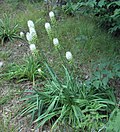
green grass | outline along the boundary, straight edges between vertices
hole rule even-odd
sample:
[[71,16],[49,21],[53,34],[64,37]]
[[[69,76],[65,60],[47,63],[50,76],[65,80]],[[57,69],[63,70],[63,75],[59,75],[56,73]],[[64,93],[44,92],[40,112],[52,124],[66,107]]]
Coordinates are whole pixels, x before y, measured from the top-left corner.
[[107,113],[111,112],[115,106],[115,101],[114,94],[109,88],[107,89],[103,89],[103,87],[99,87],[99,89],[96,88],[92,86],[88,87],[82,83],[78,82],[72,75],[68,73],[67,69],[64,66],[63,70],[65,73],[64,72],[64,77],[62,81],[60,81],[58,77],[57,78],[48,65],[47,66],[48,70],[51,76],[51,80],[47,81],[46,85],[45,85],[43,90],[41,93],[41,87],[38,87],[33,90],[31,90],[25,91],[32,94],[22,98],[23,102],[24,100],[23,106],[25,105],[26,107],[21,107],[23,108],[21,114],[26,116],[27,114],[32,116],[33,121],[38,123],[38,127],[43,125],[49,120],[54,120],[54,118],[58,118],[52,123],[52,130],[56,129],[56,126],[63,125],[64,127],[64,123],[65,123],[69,131],[69,127],[74,128],[72,129],[77,131],[81,130],[83,132],[89,131],[93,129],[98,131],[98,130],[104,126],[103,121],[107,121]]
[[10,52],[9,51],[5,52],[6,51],[1,51],[0,54],[0,58],[3,60],[7,60],[8,56],[9,58]]
[[5,124],[3,120],[4,119],[0,119],[0,132],[4,132],[2,131],[7,132],[8,132],[9,129],[9,132],[16,132],[15,124],[14,126],[12,123],[11,127],[8,120],[8,124]]
[[6,103],[12,99],[14,97],[10,94],[5,96],[0,97],[0,105],[2,105]]

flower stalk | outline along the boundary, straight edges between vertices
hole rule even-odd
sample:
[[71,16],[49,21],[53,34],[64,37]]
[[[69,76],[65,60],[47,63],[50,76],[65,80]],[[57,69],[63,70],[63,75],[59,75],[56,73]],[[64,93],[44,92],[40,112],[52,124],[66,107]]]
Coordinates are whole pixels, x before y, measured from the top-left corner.
[[32,43],[36,44],[37,42],[37,34],[35,29],[35,25],[34,25],[33,21],[30,20],[26,23],[28,24],[29,32],[26,33],[26,38],[29,44],[34,44]]
[[54,12],[50,11],[49,14],[50,19],[52,24],[55,26],[56,24],[56,20]]
[[47,32],[49,39],[52,40],[53,39],[52,35],[53,37],[52,32],[52,31],[50,23],[46,22],[48,23],[45,23],[45,28]]

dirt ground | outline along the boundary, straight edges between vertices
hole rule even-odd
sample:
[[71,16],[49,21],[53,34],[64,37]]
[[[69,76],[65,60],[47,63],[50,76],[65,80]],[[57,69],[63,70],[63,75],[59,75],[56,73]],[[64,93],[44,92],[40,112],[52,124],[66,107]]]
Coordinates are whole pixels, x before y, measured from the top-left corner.
[[[38,132],[39,130],[34,131],[34,126],[29,127],[31,126],[27,125],[29,124],[28,117],[24,118],[21,118],[21,119],[15,116],[15,115],[17,112],[20,105],[20,103],[19,101],[21,93],[26,89],[32,89],[32,84],[30,82],[16,83],[18,82],[8,81],[4,81],[0,83],[0,98],[5,97],[5,95],[7,99],[6,103],[0,106],[0,120],[7,121],[9,122],[8,128],[12,126],[13,124],[16,128],[16,125],[19,132],[34,132],[32,131]],[[9,64],[7,63],[18,62],[27,54],[28,54],[29,50],[29,45],[21,41],[17,41],[13,43],[8,43],[3,46],[0,47],[0,53],[2,53],[4,57],[2,58],[0,58],[0,62],[1,60],[3,63],[3,65],[0,69],[0,73],[1,72],[4,70],[6,64],[7,65]],[[9,118],[11,118],[10,122],[9,119]]]

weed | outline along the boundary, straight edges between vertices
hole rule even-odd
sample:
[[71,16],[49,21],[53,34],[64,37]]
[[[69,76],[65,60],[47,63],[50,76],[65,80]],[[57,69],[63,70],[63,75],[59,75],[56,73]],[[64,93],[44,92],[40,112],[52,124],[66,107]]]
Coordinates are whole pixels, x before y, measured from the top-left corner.
[[15,125],[12,124],[11,126],[10,123],[11,116],[10,114],[8,118],[5,114],[4,116],[4,119],[1,119],[0,117],[0,132],[4,132],[2,131],[7,132],[8,132],[9,129],[9,132],[16,132],[16,128]]
[[120,128],[119,121],[120,123],[120,117],[119,119],[120,113],[120,109],[119,108],[115,108],[111,114],[110,115],[109,122],[108,120],[107,126],[107,130],[105,131],[110,132],[119,132]]
[[7,14],[4,14],[3,19],[4,20],[0,19],[0,39],[3,46],[4,41],[5,42],[10,41],[14,39],[14,38],[18,38],[17,32],[18,28],[18,26],[16,23],[14,26],[13,22],[12,24],[10,18]]
[[16,79],[20,81],[30,80],[31,81],[35,81],[33,80],[38,78],[40,79],[41,77],[44,78],[44,75],[41,75],[41,73],[39,73],[38,69],[41,68],[44,72],[43,68],[44,69],[42,65],[41,66],[41,62],[40,58],[36,58],[33,56],[27,56],[29,57],[25,58],[23,64],[18,64],[14,63],[10,65],[9,65],[7,69],[8,69],[6,73],[2,75],[4,77],[9,80],[14,79]]
[[46,65],[51,76],[52,80],[48,81],[48,82],[43,89],[43,91],[40,90],[40,88],[36,88],[32,91],[28,91],[28,93],[32,93],[31,94],[23,98],[24,102],[23,106],[25,106],[21,112],[20,115],[24,115],[31,114],[33,121],[38,123],[38,127],[42,126],[43,125],[50,120],[56,121],[52,124],[52,126],[51,130],[56,129],[56,126],[65,124],[77,131],[80,130],[84,131],[97,130],[103,126],[102,120],[108,117],[107,112],[109,113],[114,107],[115,103],[111,100],[109,100],[107,96],[114,96],[112,92],[108,93],[104,91],[98,91],[96,88],[92,87],[88,89],[85,85],[81,83],[81,84],[75,79],[74,79],[72,75],[68,73],[67,69],[64,66],[65,74],[63,80],[59,80],[55,73],[54,73],[48,65]]

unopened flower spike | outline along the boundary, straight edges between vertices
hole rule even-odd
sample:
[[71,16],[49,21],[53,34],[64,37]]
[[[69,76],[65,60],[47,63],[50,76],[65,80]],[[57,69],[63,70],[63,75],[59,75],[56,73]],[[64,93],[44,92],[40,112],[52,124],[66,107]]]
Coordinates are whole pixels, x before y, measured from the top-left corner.
[[28,31],[26,34],[26,38],[29,44],[31,44],[32,40],[32,36]]
[[29,29],[30,34],[33,36],[37,36],[35,28],[31,27]]
[[32,28],[32,26],[29,30],[32,37],[32,42],[36,44],[37,40],[37,34],[35,28]]
[[30,27],[29,30],[30,31],[26,33],[26,39],[27,39],[29,44],[35,43],[36,44],[37,39],[37,35],[35,29],[36,28]]
[[56,23],[55,15],[53,11],[50,11],[49,14],[50,19],[52,24],[55,25]]
[[36,47],[35,44],[30,44],[30,46],[29,46],[32,53],[34,53],[36,51]]
[[38,71],[41,76],[43,73],[44,73],[40,67],[38,70]]
[[61,47],[60,46],[58,38],[54,38],[53,41],[54,46],[57,48]]
[[48,33],[51,29],[50,23],[46,22],[48,23],[45,23],[45,28]]
[[20,32],[20,37],[23,38],[24,37],[24,33],[22,32]]
[[45,28],[47,32],[50,39],[52,39],[52,32],[51,28],[50,23],[46,22],[48,23],[45,23]]
[[55,16],[54,13],[55,12],[50,11],[49,14],[50,19],[51,18]]
[[72,62],[73,58],[72,53],[69,51],[67,51],[66,54],[66,59],[70,62]]
[[32,20],[28,20],[28,22],[27,22],[29,29],[30,27],[35,28],[34,24]]

